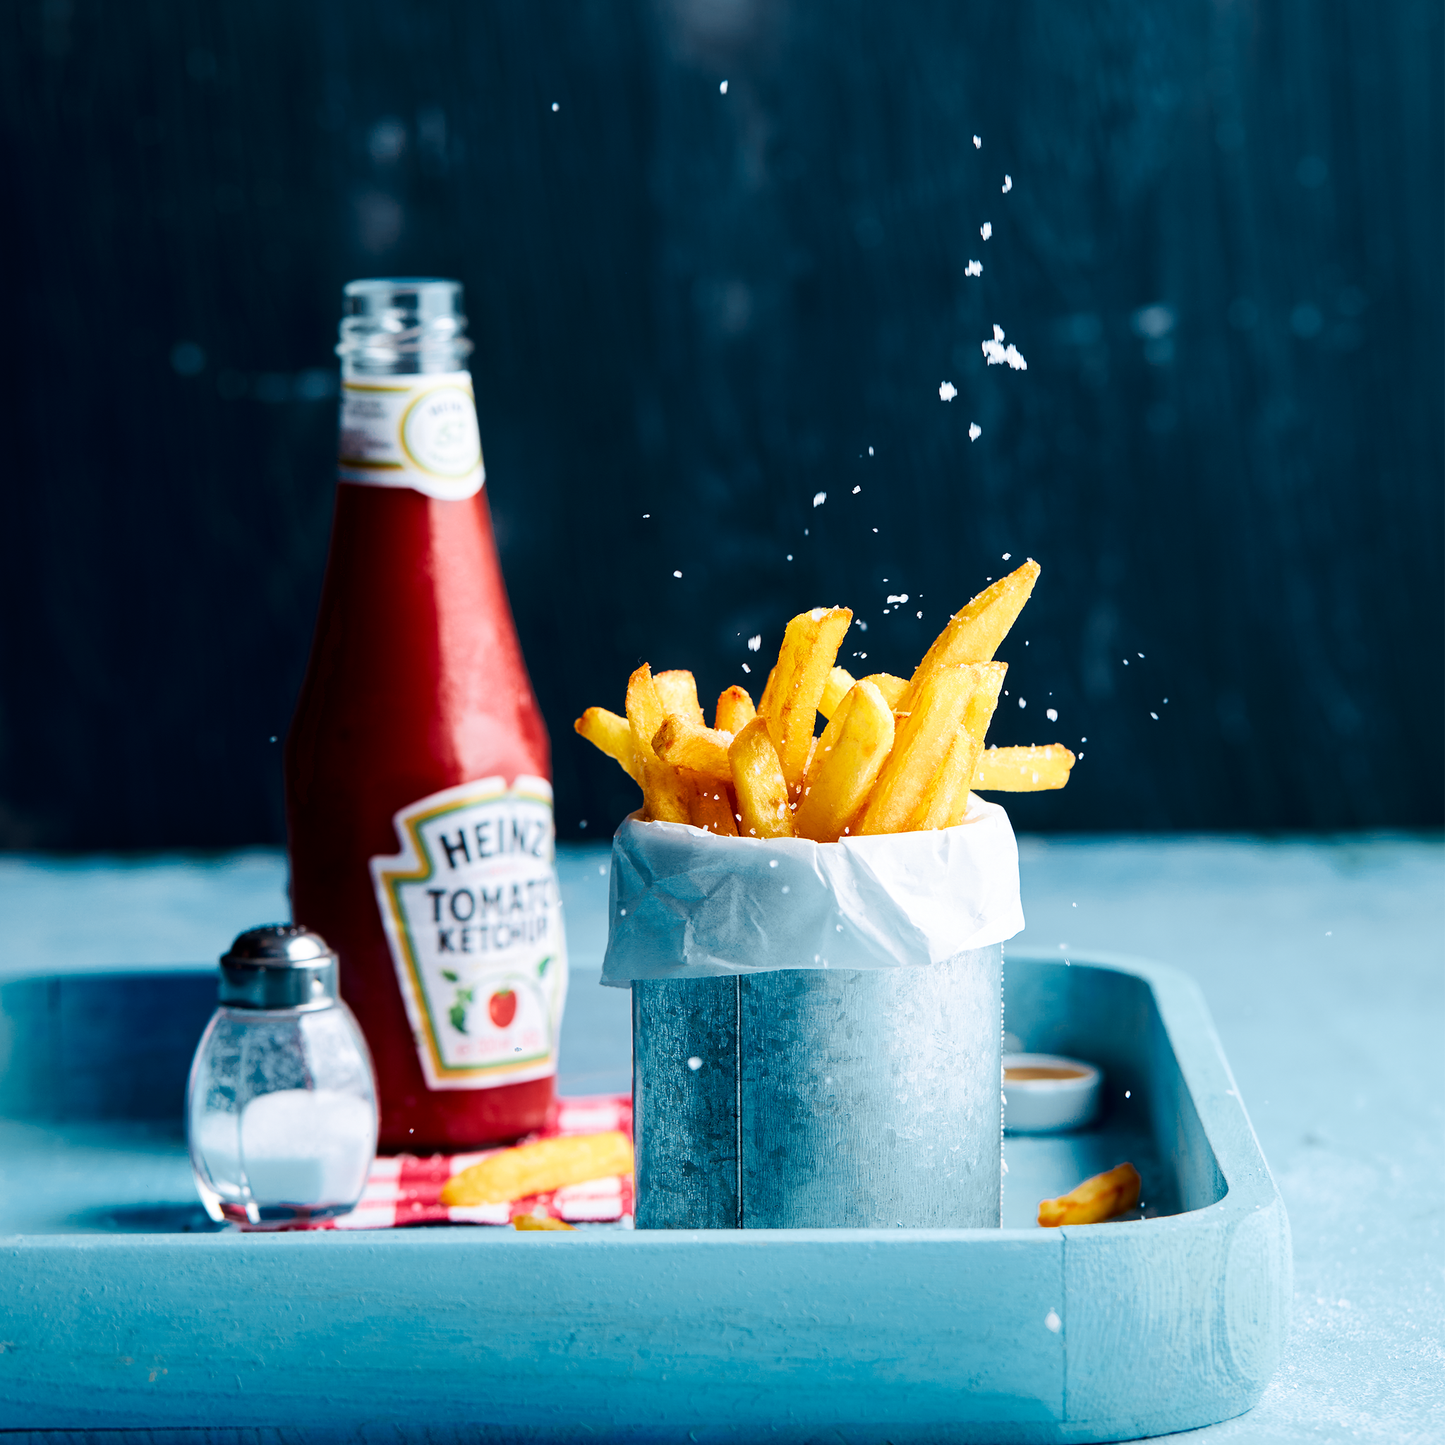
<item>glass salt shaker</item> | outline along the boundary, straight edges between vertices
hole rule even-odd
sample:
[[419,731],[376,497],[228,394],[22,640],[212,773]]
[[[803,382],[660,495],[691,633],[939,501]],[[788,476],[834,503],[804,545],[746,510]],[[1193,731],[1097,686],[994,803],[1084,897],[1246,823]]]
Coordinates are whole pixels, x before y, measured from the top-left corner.
[[369,1052],[356,1020],[337,994],[337,959],[321,937],[298,925],[273,923],[241,933],[220,961],[219,1005],[200,1041],[190,1074],[187,1095],[188,1144],[197,1187],[209,1215],[218,1221],[281,1226],[331,1218],[351,1211],[360,1197],[375,1154],[377,1138],[376,1090]]

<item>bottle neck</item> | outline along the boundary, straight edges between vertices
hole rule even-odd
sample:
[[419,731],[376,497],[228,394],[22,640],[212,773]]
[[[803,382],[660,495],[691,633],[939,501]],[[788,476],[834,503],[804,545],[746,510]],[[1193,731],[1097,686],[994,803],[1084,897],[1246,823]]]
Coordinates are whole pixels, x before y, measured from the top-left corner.
[[343,290],[343,316],[336,350],[341,359],[343,379],[464,372],[473,345],[466,335],[467,319],[461,310],[461,285],[456,281],[422,278],[382,278],[349,282]]

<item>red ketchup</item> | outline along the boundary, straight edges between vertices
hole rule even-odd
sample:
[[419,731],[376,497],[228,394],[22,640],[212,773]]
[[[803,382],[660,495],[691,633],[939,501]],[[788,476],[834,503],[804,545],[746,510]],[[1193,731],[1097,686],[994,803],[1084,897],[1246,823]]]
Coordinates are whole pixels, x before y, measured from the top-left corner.
[[553,1102],[558,1033],[567,985],[567,959],[555,868],[549,743],[517,640],[490,520],[457,282],[391,279],[353,282],[345,288],[339,481],[328,562],[310,661],[286,745],[285,771],[293,916],[338,950],[341,990],[368,1040],[377,1074],[382,1149],[451,1150],[515,1138],[544,1124]]

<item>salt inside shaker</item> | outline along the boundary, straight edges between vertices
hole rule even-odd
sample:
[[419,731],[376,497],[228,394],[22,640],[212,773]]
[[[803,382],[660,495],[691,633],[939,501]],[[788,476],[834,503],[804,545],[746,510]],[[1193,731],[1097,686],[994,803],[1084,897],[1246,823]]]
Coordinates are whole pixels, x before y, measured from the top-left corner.
[[188,1144],[198,1191],[212,1219],[278,1227],[336,1217],[352,1209],[360,1197],[375,1154],[377,1138],[376,1090],[370,1056],[356,1020],[337,994],[336,956],[320,936],[298,925],[273,923],[241,933],[220,961],[219,1005],[202,1036],[191,1070],[187,1095]]

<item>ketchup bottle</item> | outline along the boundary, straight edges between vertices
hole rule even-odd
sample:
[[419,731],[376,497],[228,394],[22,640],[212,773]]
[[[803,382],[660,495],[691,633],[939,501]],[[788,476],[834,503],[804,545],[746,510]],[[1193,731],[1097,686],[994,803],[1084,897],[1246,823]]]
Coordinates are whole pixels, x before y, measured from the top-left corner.
[[381,1148],[450,1150],[513,1139],[544,1124],[553,1101],[558,1034],[567,985],[567,960],[555,865],[549,743],[520,651],[494,542],[484,479],[459,282],[407,278],[355,281],[344,287],[339,480],[329,555],[309,665],[286,744],[285,772],[293,916],[338,951],[341,990],[370,1045],[378,1081]]

